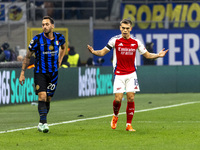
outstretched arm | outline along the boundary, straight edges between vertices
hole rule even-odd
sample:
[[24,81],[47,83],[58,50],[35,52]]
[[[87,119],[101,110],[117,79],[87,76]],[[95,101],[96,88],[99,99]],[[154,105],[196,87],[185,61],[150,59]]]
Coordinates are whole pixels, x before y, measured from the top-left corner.
[[23,61],[21,73],[19,79],[20,84],[23,85],[25,81],[25,74],[24,76],[25,71],[28,66],[30,62],[30,58],[34,52],[32,51],[27,51],[27,53]]
[[109,50],[105,48],[104,48],[101,50],[94,50],[93,47],[92,47],[89,45],[87,45],[88,50],[93,54],[97,56],[103,56],[109,52]]
[[165,50],[165,48],[164,48],[157,54],[153,53],[149,53],[148,51],[142,55],[144,56],[144,57],[148,59],[155,59],[160,57],[164,57],[169,50]]

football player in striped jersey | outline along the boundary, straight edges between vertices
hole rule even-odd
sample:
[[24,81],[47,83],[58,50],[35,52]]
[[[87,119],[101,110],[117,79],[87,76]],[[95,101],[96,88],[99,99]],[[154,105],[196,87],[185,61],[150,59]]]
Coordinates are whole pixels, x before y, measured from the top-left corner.
[[54,32],[53,33],[54,25],[54,21],[51,17],[47,16],[44,16],[42,22],[42,26],[43,32],[35,36],[30,43],[29,48],[26,55],[24,60],[23,61],[21,73],[19,79],[20,84],[23,85],[25,81],[25,71],[30,63],[30,59],[33,53],[35,53],[35,59],[34,78],[36,94],[38,95],[38,110],[40,117],[38,128],[39,131],[46,133],[50,130],[47,124],[47,115],[49,111],[50,107],[50,102],[55,92],[57,86],[58,74],[58,69],[60,66],[66,50],[65,38],[62,34]]

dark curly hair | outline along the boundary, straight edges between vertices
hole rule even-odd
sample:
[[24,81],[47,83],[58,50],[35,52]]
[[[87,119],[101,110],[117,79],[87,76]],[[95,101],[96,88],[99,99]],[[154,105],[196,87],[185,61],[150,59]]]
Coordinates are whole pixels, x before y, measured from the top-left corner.
[[49,19],[51,23],[51,24],[55,24],[54,23],[53,17],[52,19],[50,16],[45,16],[44,15],[43,20],[45,19]]

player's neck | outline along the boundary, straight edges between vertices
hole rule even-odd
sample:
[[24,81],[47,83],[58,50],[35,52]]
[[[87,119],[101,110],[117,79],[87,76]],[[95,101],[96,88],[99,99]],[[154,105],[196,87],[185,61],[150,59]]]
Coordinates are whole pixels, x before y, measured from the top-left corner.
[[53,32],[49,32],[51,33],[44,33],[44,36],[49,39],[52,40],[54,39]]
[[128,37],[123,37],[125,40],[126,38],[126,40],[130,38],[130,36]]
[[129,36],[121,36],[125,39],[129,39],[131,37]]

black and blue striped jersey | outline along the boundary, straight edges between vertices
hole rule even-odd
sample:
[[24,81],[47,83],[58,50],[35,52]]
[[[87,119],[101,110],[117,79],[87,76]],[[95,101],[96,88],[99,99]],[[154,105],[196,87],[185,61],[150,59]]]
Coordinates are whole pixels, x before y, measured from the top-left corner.
[[54,32],[53,31],[54,38],[55,39],[51,40],[45,37],[43,32],[35,36],[30,43],[29,48],[30,51],[34,51],[35,53],[35,67],[34,69],[35,73],[45,73],[58,71],[58,64],[59,52],[59,48],[60,46],[65,44],[65,38],[62,34]]

